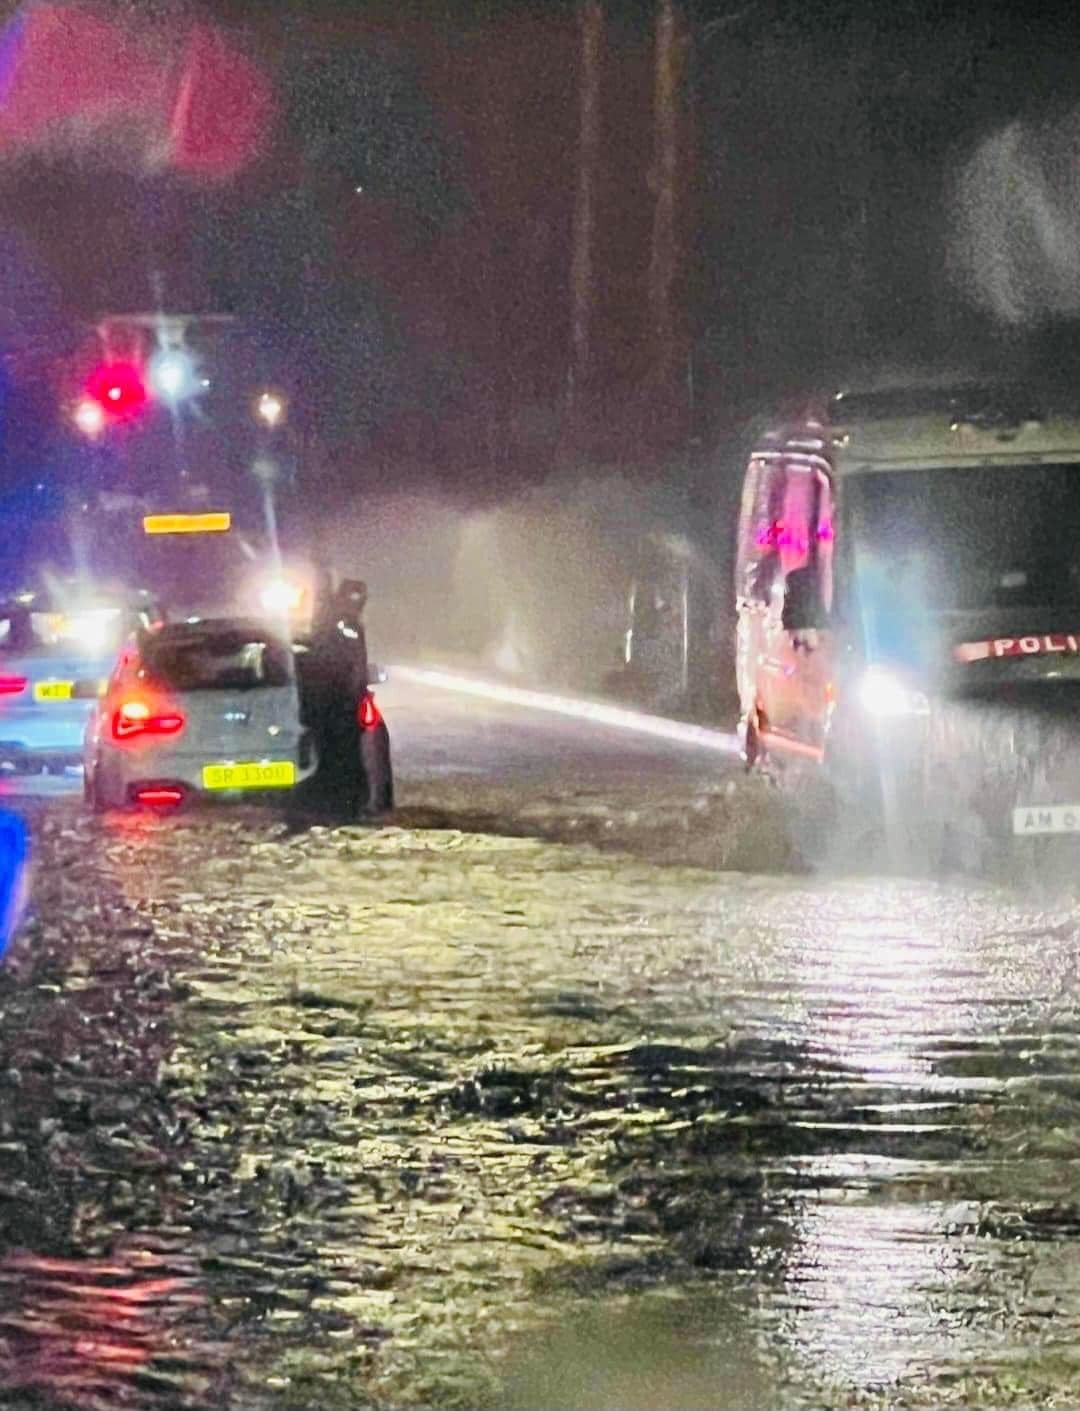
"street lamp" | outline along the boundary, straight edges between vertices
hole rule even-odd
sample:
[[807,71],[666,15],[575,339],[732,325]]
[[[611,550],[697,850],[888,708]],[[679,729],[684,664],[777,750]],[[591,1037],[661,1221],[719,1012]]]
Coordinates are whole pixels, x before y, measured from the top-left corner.
[[283,419],[285,412],[285,402],[278,394],[268,391],[261,394],[257,403],[256,410],[259,418],[269,430],[273,431]]

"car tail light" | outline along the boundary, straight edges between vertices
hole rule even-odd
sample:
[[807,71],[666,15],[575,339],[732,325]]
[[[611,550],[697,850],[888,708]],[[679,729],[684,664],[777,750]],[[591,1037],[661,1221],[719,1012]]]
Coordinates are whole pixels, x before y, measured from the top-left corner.
[[179,805],[184,800],[184,792],[181,788],[173,786],[154,786],[139,788],[135,794],[136,802],[144,806],[159,807],[166,807]]
[[361,731],[372,731],[385,722],[377,706],[373,695],[368,691],[362,697],[357,708],[357,721]]
[[160,709],[142,700],[135,699],[122,702],[114,712],[112,720],[112,733],[115,740],[123,740],[146,735],[171,736],[183,730],[185,723],[184,715],[175,709]]
[[12,676],[0,676],[0,696],[6,696],[22,694],[26,689],[28,683],[26,677]]

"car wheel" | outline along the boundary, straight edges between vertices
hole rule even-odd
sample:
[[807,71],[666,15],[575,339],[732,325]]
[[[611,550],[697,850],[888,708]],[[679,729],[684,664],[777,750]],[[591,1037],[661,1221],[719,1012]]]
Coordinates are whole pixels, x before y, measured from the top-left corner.
[[100,768],[96,767],[92,770],[84,771],[84,799],[93,813],[99,815],[107,811],[108,804],[101,790],[100,777]]
[[91,770],[84,769],[83,792],[84,802],[91,811],[98,812],[98,793],[95,776]]

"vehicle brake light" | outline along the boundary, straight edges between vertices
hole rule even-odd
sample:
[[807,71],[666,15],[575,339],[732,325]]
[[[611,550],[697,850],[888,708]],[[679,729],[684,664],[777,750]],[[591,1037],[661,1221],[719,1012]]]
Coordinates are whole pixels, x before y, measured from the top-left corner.
[[128,739],[138,735],[158,735],[167,736],[177,734],[185,727],[184,715],[176,710],[155,712],[146,701],[132,700],[121,703],[114,713],[112,723],[113,737],[118,740]]
[[26,677],[4,676],[0,678],[0,696],[21,694],[25,691],[28,683]]
[[357,721],[361,731],[367,731],[375,729],[383,723],[383,718],[376,704],[373,694],[367,691],[361,698],[357,712]]
[[184,791],[178,787],[164,786],[145,787],[138,790],[135,796],[138,803],[143,805],[160,807],[178,805],[183,801]]

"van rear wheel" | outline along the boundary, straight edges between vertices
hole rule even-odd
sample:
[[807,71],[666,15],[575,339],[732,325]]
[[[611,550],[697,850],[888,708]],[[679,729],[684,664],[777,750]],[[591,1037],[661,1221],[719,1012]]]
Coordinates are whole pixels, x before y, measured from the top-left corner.
[[748,713],[744,720],[740,723],[739,732],[741,739],[741,756],[745,767],[748,772],[753,770],[762,760],[764,753],[760,737],[757,710]]
[[879,765],[841,753],[834,748],[828,751],[820,779],[819,797],[814,813],[821,833],[810,845],[828,869],[894,872],[922,875],[940,871],[947,861],[948,835],[942,814],[922,769],[890,764],[889,760]]

